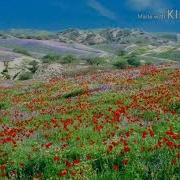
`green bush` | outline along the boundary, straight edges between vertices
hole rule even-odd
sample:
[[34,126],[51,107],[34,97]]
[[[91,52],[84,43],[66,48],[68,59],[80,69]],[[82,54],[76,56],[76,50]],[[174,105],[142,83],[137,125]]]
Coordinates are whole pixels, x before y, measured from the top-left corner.
[[126,60],[122,59],[117,60],[113,65],[117,68],[119,69],[123,69],[127,68],[128,64]]
[[16,167],[10,166],[12,167],[8,167],[7,172],[8,176],[11,177],[12,177],[11,171],[15,171],[17,172],[15,176],[15,179],[20,179],[18,180],[22,179],[31,180],[36,178],[33,178],[37,175],[42,173],[43,175],[45,174],[45,170],[47,166],[49,160],[44,157],[45,158],[39,157],[41,158],[37,157],[35,160],[35,158],[28,160],[30,161],[25,162],[24,166],[22,168]]
[[8,69],[6,68],[1,72],[4,73],[8,73]]
[[70,64],[78,60],[77,59],[77,58],[72,55],[66,55],[68,56],[64,56],[61,61],[62,64]]
[[64,98],[68,98],[75,97],[81,95],[85,92],[83,89],[78,89],[76,90],[75,90],[69,93],[64,94],[63,97]]
[[145,65],[152,65],[153,63],[149,61],[145,62]]
[[10,75],[8,73],[8,69],[6,67],[1,73],[5,79],[11,79]]
[[6,110],[8,106],[7,103],[1,102],[0,103],[0,110]]
[[48,54],[43,57],[42,58],[42,63],[53,63],[61,60],[63,58],[59,55],[55,54]]
[[124,56],[126,53],[126,51],[121,49],[119,50],[117,50],[116,55],[119,56]]
[[137,56],[133,55],[129,57],[128,56],[127,61],[129,65],[137,67],[141,65],[141,63],[139,59],[138,60]]
[[180,62],[180,51],[177,49],[173,49],[169,50],[165,52],[157,53],[153,53],[149,55],[151,56],[161,58],[169,60],[173,60],[179,62]]
[[19,80],[23,80],[21,81],[26,80],[32,79],[33,75],[32,77],[32,72],[25,72],[21,74],[20,73]]
[[180,114],[180,102],[175,102],[173,103],[169,106],[170,110],[174,111],[178,114]]
[[157,120],[156,119],[157,115],[156,112],[152,111],[145,111],[143,114],[143,116],[144,120],[149,121]]
[[34,60],[30,62],[29,64],[31,67],[27,68],[34,74],[38,69],[38,62]]
[[31,55],[26,49],[18,47],[19,48],[15,48],[14,47],[13,52],[22,54],[27,56],[31,56]]
[[96,57],[94,58],[90,58],[86,59],[87,63],[90,65],[94,65],[98,66],[104,63],[104,61],[105,63],[104,58],[100,57]]

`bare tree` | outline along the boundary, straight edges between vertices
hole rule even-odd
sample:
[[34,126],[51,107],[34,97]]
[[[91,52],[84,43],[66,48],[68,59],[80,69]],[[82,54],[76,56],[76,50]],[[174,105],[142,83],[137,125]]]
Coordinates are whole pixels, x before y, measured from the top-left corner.
[[4,69],[1,73],[6,79],[10,79],[10,77],[8,73],[9,66],[9,62],[15,60],[13,59],[17,58],[12,55],[8,54],[3,54],[5,55],[0,55],[0,63],[1,61],[4,65]]

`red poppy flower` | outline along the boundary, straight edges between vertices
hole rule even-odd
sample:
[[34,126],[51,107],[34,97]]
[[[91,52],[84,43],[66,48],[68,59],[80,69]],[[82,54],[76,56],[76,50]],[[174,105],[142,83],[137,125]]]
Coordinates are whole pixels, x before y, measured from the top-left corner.
[[142,137],[144,140],[147,136],[147,132],[145,130],[142,135]]
[[108,150],[108,153],[111,153],[113,149],[113,145],[109,145],[108,148],[107,152]]
[[66,169],[65,169],[61,171],[57,174],[62,177],[67,175],[67,173],[68,173]]
[[125,165],[129,164],[128,163],[128,159],[124,159],[123,161],[122,159],[122,164]]
[[45,144],[45,146],[48,150],[52,145],[52,143],[47,143],[49,144]]
[[76,159],[78,160],[73,160],[73,164],[75,165],[79,165],[80,164],[80,160]]
[[175,140],[179,140],[180,139],[180,135],[176,134],[175,134],[171,137]]
[[103,126],[101,125],[99,126],[98,126],[94,129],[98,132],[102,132],[101,131],[103,128]]
[[128,146],[124,146],[124,152],[126,152],[126,153],[130,151],[130,148]]
[[167,141],[166,144],[170,149],[172,149],[176,146],[175,145],[173,142],[169,141]]
[[169,139],[165,137],[161,139],[164,140],[162,141],[167,142]]
[[129,131],[127,132],[126,133],[126,137],[129,138],[131,134]]
[[166,134],[170,136],[173,136],[175,134],[171,131],[166,131]]
[[113,168],[114,171],[119,171],[119,166],[118,165],[114,165]]
[[149,129],[150,136],[153,137],[154,137],[154,131],[151,129]]
[[74,164],[66,160],[64,162],[68,168],[72,167],[73,165]]
[[54,156],[53,160],[55,161],[59,161],[60,159],[60,157],[58,156]]

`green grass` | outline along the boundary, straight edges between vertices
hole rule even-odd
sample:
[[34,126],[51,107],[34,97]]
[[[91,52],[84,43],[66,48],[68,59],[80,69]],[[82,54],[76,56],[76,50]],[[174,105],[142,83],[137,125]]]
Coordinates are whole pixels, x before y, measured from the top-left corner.
[[31,56],[31,55],[27,50],[23,48],[17,47],[18,48],[14,48],[13,51],[13,52],[25,55],[27,56]]
[[171,49],[173,50],[169,50],[165,52],[152,54],[151,56],[155,57],[162,58],[170,60],[174,60],[175,61],[180,62],[180,51],[176,49]]

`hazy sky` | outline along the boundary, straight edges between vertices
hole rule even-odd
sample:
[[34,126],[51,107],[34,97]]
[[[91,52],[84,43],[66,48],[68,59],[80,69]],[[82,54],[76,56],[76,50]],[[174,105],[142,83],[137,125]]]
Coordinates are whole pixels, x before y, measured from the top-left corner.
[[138,13],[151,14],[159,14],[166,9],[180,9],[180,0],[0,0],[0,29],[15,28],[33,28],[54,30],[58,30],[68,28],[103,28],[107,27],[140,28],[151,31],[173,31],[180,32],[180,20],[144,20],[138,19]]

